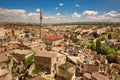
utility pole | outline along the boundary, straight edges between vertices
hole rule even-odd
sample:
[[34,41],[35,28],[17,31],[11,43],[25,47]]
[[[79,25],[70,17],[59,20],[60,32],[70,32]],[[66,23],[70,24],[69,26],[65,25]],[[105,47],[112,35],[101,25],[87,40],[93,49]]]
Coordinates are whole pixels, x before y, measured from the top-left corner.
[[42,13],[42,9],[40,9],[40,30],[39,37],[42,38],[42,25],[43,27],[42,20],[43,18]]

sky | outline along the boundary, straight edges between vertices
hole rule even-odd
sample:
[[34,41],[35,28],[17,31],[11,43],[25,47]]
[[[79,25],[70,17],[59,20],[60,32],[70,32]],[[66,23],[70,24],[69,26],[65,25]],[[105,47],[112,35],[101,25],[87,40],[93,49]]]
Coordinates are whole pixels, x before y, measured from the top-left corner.
[[20,22],[35,23],[39,23],[39,13],[40,9],[42,9],[43,15],[43,22],[46,23],[58,23],[75,22],[120,22],[120,0],[0,0],[0,22]]

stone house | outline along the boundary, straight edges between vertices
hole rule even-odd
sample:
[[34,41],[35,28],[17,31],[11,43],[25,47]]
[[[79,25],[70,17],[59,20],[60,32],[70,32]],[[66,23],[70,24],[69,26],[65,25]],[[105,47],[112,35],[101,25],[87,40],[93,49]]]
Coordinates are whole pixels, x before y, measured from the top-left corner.
[[[58,72],[58,68],[60,65],[65,63],[66,61],[66,56],[62,54],[54,52],[41,51],[38,53],[36,53],[34,57],[35,65],[36,68],[40,68],[44,69],[47,73],[48,74],[56,74]],[[17,49],[13,50],[13,53],[12,54],[14,58],[18,61],[22,61],[25,57],[26,56],[33,52],[34,51],[28,50],[24,50]]]
[[63,40],[64,39],[59,36],[55,35],[47,35],[49,36],[44,36],[43,38],[43,42],[46,44],[47,50],[50,50],[55,46],[59,45]]
[[106,41],[106,45],[111,46],[116,44],[114,43],[118,40],[114,39],[111,39]]
[[54,45],[52,46],[57,45],[59,44],[59,43],[63,41],[63,40],[60,36],[54,35],[47,35],[49,36],[44,36],[43,38],[43,42],[48,45]]
[[21,29],[18,31],[19,37],[20,38],[30,38],[32,36],[30,30],[28,29]]
[[112,73],[116,74],[120,74],[120,65],[115,63],[111,63],[109,67],[109,69]]
[[60,65],[65,63],[66,61],[66,56],[62,54],[54,52],[41,52],[37,54],[36,53],[34,60],[35,58],[35,66],[38,68],[42,67],[42,68],[46,70],[48,74],[56,74],[58,72],[58,68]]
[[19,49],[15,49],[11,51],[13,52],[9,53],[12,54],[12,55],[16,60],[20,62],[21,61],[25,59],[25,56],[29,55],[29,54],[33,52],[30,50],[23,50]]
[[88,73],[99,72],[99,63],[96,61],[83,59],[78,59],[77,61],[76,68],[76,72],[75,72],[77,77],[79,77],[85,73]]
[[59,71],[58,70],[59,66],[65,63],[66,63],[66,56],[62,54],[58,53],[56,53],[57,55],[56,63],[57,69],[57,74]]
[[8,48],[11,49],[16,49],[20,47],[19,44],[22,44],[20,42],[16,41],[12,41],[8,43]]
[[35,55],[35,59],[34,57],[35,62],[35,66],[36,68],[40,68],[44,69],[47,73],[48,74],[53,74],[51,73],[55,74],[56,72],[56,57],[57,55],[53,53],[49,53],[41,52],[39,54]]

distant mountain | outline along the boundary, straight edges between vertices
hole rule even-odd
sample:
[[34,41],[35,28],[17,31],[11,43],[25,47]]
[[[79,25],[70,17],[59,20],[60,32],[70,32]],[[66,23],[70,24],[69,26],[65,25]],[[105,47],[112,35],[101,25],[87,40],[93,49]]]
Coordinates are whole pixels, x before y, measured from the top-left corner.
[[[44,23],[44,25],[73,25],[86,24],[120,24],[120,22],[68,22],[66,23]],[[31,23],[17,22],[0,22],[0,25],[11,26],[39,26],[39,23]]]

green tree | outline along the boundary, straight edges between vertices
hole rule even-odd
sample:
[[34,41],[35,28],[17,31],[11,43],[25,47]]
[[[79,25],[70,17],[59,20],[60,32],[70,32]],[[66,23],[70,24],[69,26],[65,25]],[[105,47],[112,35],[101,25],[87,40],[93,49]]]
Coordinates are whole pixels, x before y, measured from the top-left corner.
[[64,34],[64,40],[70,39],[68,38],[70,37],[66,34]]
[[95,43],[92,43],[90,47],[91,50],[96,51],[96,47]]
[[108,62],[111,63],[116,61],[116,56],[118,56],[114,54],[111,54],[107,55]]
[[96,44],[92,42],[88,44],[87,47],[94,51],[96,51]]
[[93,37],[96,38],[100,36],[96,33],[98,32],[93,32]]
[[112,39],[112,34],[110,32],[108,35],[108,39]]
[[116,50],[115,49],[108,46],[101,46],[101,54],[105,54],[106,55],[111,54],[115,54],[116,52]]
[[96,50],[99,55],[101,52],[101,41],[102,40],[98,39],[96,41]]
[[104,36],[99,39],[102,41],[106,41],[107,40],[105,36]]
[[117,54],[117,51],[115,49],[108,46],[101,46],[101,54],[106,55],[109,62],[112,63],[110,62],[115,62]]

